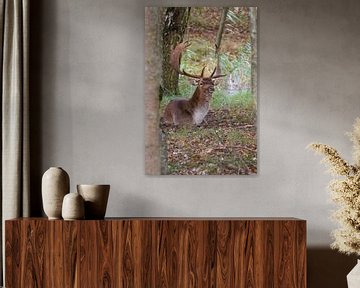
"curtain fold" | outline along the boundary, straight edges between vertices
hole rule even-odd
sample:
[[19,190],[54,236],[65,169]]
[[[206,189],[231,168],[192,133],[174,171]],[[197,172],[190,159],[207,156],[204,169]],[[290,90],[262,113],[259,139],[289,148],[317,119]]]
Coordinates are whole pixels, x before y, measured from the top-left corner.
[[29,160],[29,112],[28,75],[29,9],[29,0],[0,0],[1,10],[0,18],[1,38],[1,127],[1,133],[2,137],[1,146],[1,188],[2,210],[2,266],[4,271],[5,256],[4,251],[4,221],[12,218],[29,216],[29,198],[30,192],[29,177],[30,173]]

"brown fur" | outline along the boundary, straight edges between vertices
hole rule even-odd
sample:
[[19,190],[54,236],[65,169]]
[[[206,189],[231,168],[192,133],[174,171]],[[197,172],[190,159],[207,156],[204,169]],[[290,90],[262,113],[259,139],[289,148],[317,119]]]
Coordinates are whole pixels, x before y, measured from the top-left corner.
[[193,124],[200,125],[207,113],[209,108],[209,102],[212,96],[214,89],[214,81],[210,78],[204,78],[200,79],[197,87],[194,93],[190,99],[180,99],[172,100],[166,107],[164,111],[164,117],[165,123],[170,124],[178,125],[187,124]]

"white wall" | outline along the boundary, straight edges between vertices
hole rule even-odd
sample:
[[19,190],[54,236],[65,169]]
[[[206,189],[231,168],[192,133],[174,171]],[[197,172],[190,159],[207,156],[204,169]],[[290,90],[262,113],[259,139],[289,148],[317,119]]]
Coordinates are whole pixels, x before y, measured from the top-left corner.
[[[32,37],[38,41],[39,58],[32,70],[39,85],[37,94],[31,96],[39,100],[39,110],[31,112],[35,122],[39,121],[38,143],[40,154],[33,155],[33,161],[39,161],[41,173],[51,166],[61,166],[70,173],[72,190],[80,183],[111,183],[111,193],[107,216],[293,216],[308,220],[308,246],[326,245],[330,243],[329,232],[335,226],[328,218],[332,207],[325,187],[330,178],[319,163],[320,157],[304,149],[308,143],[316,140],[334,145],[350,160],[351,145],[343,133],[350,130],[354,119],[360,115],[360,1],[319,0],[225,1],[195,1],[199,5],[228,5],[233,6],[250,5],[259,7],[259,103],[258,118],[259,168],[257,176],[226,177],[150,177],[144,175],[144,107],[143,103],[144,59],[144,6],[161,5],[177,5],[180,1],[54,0],[40,2],[40,35]],[[182,5],[191,5],[194,1],[181,1]]]

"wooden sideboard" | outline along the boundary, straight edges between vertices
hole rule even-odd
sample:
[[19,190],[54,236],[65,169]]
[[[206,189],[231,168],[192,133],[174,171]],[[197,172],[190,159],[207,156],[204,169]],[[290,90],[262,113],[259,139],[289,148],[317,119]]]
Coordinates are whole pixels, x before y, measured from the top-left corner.
[[23,218],[5,221],[6,265],[6,288],[35,287],[55,288],[72,287],[96,288],[103,287],[129,287],[136,288],[155,287],[184,288],[188,287],[261,288],[306,288],[306,221],[292,218],[124,218],[97,220],[65,221],[61,220],[48,220],[44,218]]

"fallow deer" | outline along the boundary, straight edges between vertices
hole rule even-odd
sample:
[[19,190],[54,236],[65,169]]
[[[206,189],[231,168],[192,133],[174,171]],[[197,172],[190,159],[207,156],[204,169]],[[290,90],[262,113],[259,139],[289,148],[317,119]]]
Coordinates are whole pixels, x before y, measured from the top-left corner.
[[184,42],[177,45],[172,52],[170,59],[171,66],[179,75],[183,75],[194,79],[197,86],[195,91],[190,99],[176,99],[171,101],[165,108],[163,116],[165,123],[177,125],[190,124],[200,125],[209,111],[209,103],[214,91],[215,79],[226,75],[215,75],[217,68],[214,69],[210,76],[206,77],[204,76],[205,66],[202,70],[201,75],[194,75],[187,72],[183,69],[180,69],[181,56],[183,51],[191,44],[187,42]]

